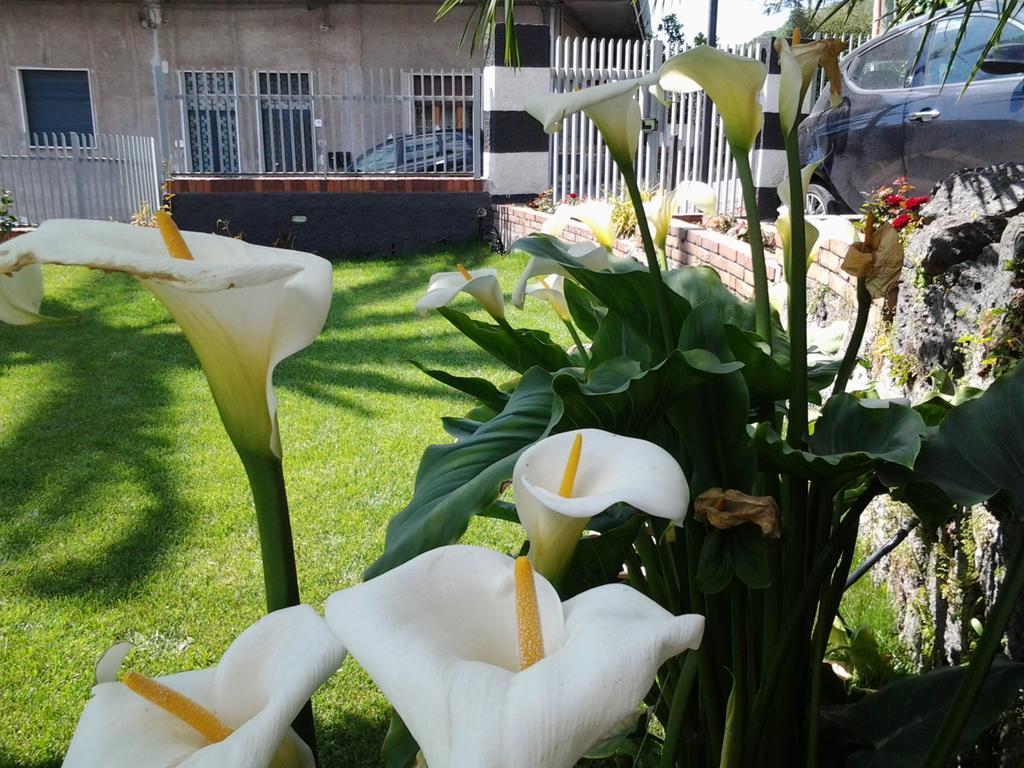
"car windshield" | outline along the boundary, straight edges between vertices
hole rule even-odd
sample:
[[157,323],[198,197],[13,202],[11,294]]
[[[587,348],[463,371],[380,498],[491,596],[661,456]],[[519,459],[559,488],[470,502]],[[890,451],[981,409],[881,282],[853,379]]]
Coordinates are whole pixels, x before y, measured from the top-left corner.
[[370,150],[356,159],[354,167],[357,172],[379,172],[394,171],[396,164],[396,145],[392,140]]

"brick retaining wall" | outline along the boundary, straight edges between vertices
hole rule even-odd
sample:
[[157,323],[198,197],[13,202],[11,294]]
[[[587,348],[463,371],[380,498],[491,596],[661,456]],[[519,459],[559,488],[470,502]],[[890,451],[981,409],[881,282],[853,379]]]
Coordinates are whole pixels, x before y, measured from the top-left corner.
[[[717,270],[724,284],[746,298],[753,296],[753,277],[750,250],[748,244],[686,219],[695,217],[676,218],[665,243],[670,266],[691,265],[708,265]],[[830,240],[821,247],[814,262],[808,271],[809,293],[814,292],[814,284],[824,287],[849,304],[855,301],[856,279],[842,271],[840,265],[847,246]],[[516,239],[538,231],[550,215],[524,206],[499,204],[496,208],[496,224],[507,247]],[[766,269],[770,283],[782,282],[781,251],[766,249]],[[562,232],[561,239],[573,243],[593,240],[591,233],[584,225],[573,222]],[[644,259],[639,244],[632,239],[619,239],[615,249],[616,256]],[[769,224],[766,229],[774,233]]]

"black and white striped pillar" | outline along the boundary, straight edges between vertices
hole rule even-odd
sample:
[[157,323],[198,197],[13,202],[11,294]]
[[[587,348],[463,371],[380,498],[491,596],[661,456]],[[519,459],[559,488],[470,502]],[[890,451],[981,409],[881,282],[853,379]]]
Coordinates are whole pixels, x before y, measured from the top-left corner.
[[772,41],[768,47],[768,73],[762,96],[762,102],[764,106],[764,126],[756,144],[751,163],[760,214],[762,219],[774,219],[777,207],[781,204],[775,187],[785,178],[787,168],[783,136],[778,109],[781,72],[779,56],[775,49]]
[[526,100],[541,93],[548,93],[550,89],[551,44],[549,27],[545,25],[514,25],[520,57],[520,69],[505,66],[505,24],[498,24],[495,29],[494,40],[483,74],[483,174],[492,197],[514,201],[530,199],[549,187],[549,138],[539,123],[523,110]]

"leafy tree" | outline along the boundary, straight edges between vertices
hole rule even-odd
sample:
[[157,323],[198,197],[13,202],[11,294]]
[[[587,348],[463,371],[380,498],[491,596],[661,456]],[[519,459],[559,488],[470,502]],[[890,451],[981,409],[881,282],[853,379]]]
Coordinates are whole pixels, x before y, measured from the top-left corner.
[[681,46],[685,44],[685,38],[683,26],[679,21],[676,14],[669,14],[664,16],[658,26],[657,30],[668,44],[676,46]]
[[795,27],[808,34],[814,32],[834,36],[846,34],[869,33],[871,29],[872,9],[870,0],[858,0],[852,3],[830,3],[817,8],[813,6],[809,9],[802,7],[794,7],[783,26],[777,30],[777,34],[789,36]]

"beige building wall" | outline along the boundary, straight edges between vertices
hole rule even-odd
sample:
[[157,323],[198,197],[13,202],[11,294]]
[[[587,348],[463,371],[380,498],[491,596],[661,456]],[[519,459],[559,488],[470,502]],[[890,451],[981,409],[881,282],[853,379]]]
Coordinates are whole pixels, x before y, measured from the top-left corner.
[[[235,70],[353,70],[372,68],[456,68],[483,65],[480,55],[470,62],[468,49],[459,50],[459,40],[468,11],[458,10],[440,22],[434,22],[435,5],[337,4],[308,11],[305,3],[265,5],[240,2],[187,2],[179,0],[163,8],[163,22],[158,32],[160,55],[172,71],[181,68],[219,68]],[[26,129],[18,68],[88,69],[96,132],[157,135],[157,118],[151,62],[155,35],[139,22],[143,2],[50,2],[43,0],[2,0],[0,23],[0,133]],[[516,9],[518,23],[544,23],[541,9],[523,4]]]

